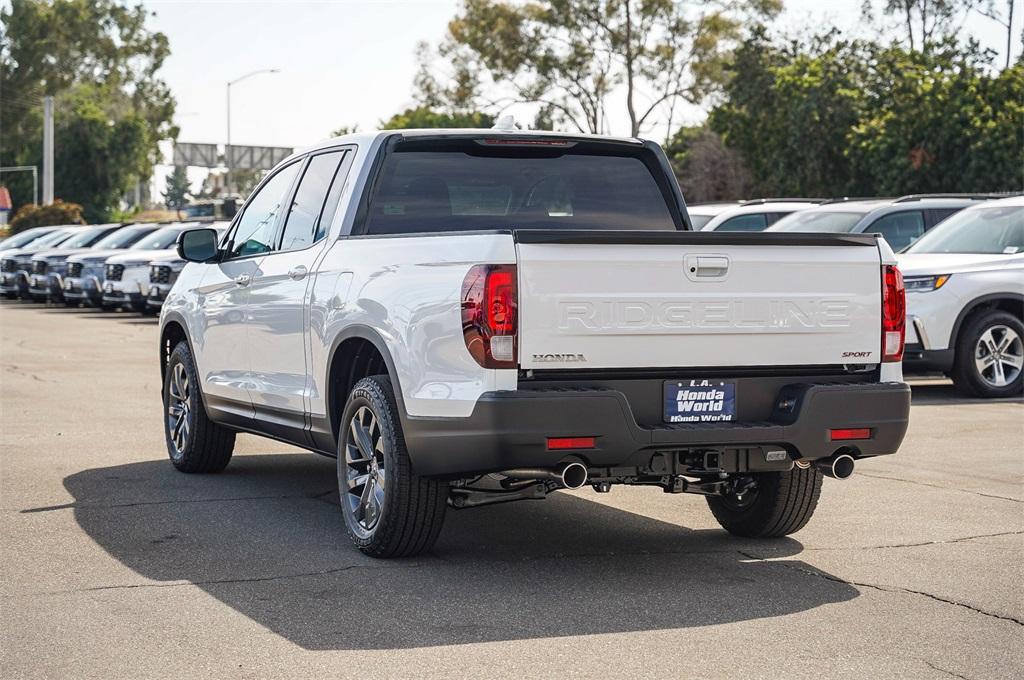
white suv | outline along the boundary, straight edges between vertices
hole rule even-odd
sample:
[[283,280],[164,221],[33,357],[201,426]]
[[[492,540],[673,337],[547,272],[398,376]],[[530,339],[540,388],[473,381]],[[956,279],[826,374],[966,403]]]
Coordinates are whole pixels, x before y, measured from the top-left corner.
[[1024,356],[1024,197],[1014,197],[973,206],[949,218],[910,247],[899,258],[907,293],[908,316],[905,364],[908,369],[938,370],[949,374],[959,389],[968,394],[981,397],[1004,397],[1021,393]]

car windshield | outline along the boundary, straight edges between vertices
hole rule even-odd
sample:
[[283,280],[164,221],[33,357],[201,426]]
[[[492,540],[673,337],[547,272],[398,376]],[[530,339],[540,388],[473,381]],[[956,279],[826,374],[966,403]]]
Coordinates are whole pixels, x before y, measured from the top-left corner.
[[930,253],[1009,254],[1024,253],[1024,206],[988,206],[960,212],[948,218],[904,251],[912,254]]
[[173,226],[162,228],[141,239],[130,248],[136,250],[163,250],[169,248],[174,245],[179,234],[184,230],[182,227]]
[[367,214],[367,233],[388,234],[500,229],[560,229],[677,230],[666,197],[642,151],[562,141],[540,142],[528,147],[489,141],[462,140],[437,147],[421,143],[387,154]]
[[153,231],[153,226],[140,226],[136,227],[127,227],[117,230],[96,242],[94,248],[99,249],[121,249],[126,248]]
[[46,236],[53,233],[52,231],[31,229],[27,231],[16,234],[0,242],[0,249],[9,249],[20,248]]
[[690,213],[690,217],[693,229],[696,231],[701,230],[710,220],[714,218],[714,215],[707,215]]
[[79,232],[72,230],[65,230],[61,229],[50,233],[36,240],[32,241],[30,245],[34,248],[39,248],[58,245],[68,240]]
[[768,231],[806,232],[849,233],[867,212],[842,211],[802,211],[794,213],[781,219],[769,228]]
[[89,247],[109,231],[110,227],[95,227],[80,231],[66,241],[61,243],[61,248],[82,248]]

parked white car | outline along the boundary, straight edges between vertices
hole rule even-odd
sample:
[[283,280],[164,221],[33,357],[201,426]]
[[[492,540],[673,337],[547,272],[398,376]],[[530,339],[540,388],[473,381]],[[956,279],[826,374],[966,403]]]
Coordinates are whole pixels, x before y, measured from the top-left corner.
[[1024,362],[1024,196],[975,205],[951,217],[926,234],[899,257],[907,294],[908,316],[905,364],[907,368],[946,372],[951,376],[958,389],[970,395],[982,397],[1004,397],[1021,393]]
[[823,202],[822,200],[804,199],[756,199],[727,207],[716,214],[701,227],[697,227],[695,222],[694,228],[704,231],[723,231],[756,232],[763,231],[781,219],[793,213],[812,208]]

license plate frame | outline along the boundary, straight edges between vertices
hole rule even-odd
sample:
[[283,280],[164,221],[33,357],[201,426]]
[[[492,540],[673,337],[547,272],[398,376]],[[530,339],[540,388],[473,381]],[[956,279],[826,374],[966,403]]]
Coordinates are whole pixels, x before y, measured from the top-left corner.
[[737,386],[736,381],[701,378],[694,379],[666,380],[663,384],[663,422],[671,424],[681,424],[727,422],[736,422]]

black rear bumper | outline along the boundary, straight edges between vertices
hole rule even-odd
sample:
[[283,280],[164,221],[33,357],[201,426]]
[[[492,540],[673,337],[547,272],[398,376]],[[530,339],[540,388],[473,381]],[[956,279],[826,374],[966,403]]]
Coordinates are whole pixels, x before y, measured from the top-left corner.
[[[485,393],[469,418],[405,418],[402,426],[415,470],[421,475],[464,476],[520,467],[551,467],[568,458],[580,459],[591,467],[648,466],[651,457],[662,452],[716,450],[731,460],[755,460],[757,450],[784,449],[793,458],[822,459],[844,448],[859,457],[896,453],[907,430],[910,405],[910,387],[903,383],[791,383],[779,389],[770,416],[765,421],[639,425],[625,393],[620,390],[564,387]],[[596,437],[596,449],[547,451],[547,437]],[[837,442],[830,440],[830,429],[870,428],[870,439]]]

